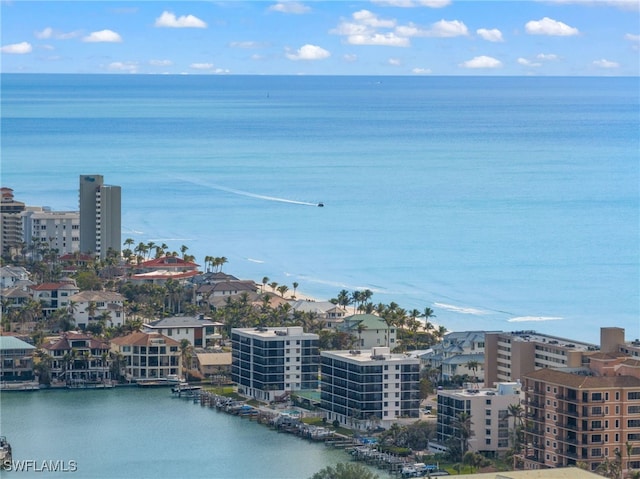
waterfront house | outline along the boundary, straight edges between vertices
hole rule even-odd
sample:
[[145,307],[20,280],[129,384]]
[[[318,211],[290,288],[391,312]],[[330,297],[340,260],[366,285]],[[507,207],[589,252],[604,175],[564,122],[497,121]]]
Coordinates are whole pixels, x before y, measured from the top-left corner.
[[220,351],[214,352],[196,352],[196,366],[199,372],[206,378],[210,378],[215,382],[230,378],[232,359],[232,353]]
[[198,270],[199,265],[175,256],[165,256],[145,261],[137,265],[130,265],[132,273],[127,280],[137,284],[163,284],[170,280],[183,284],[189,283],[192,279],[200,274]]
[[343,323],[337,326],[338,331],[348,332],[356,338],[355,348],[362,349],[370,349],[374,347],[388,347],[392,350],[396,345],[396,330],[394,326],[389,324],[381,317],[371,314],[356,314],[344,318]]
[[135,332],[125,336],[111,339],[111,350],[114,354],[123,356],[126,371],[125,376],[132,381],[156,379],[164,379],[180,375],[182,366],[180,345],[178,341],[155,332]]
[[57,282],[52,282],[35,285],[29,287],[29,291],[34,301],[39,302],[42,306],[42,314],[46,317],[50,315],[53,311],[60,309],[65,309],[69,307],[70,297],[79,292],[80,290],[77,286],[75,280],[66,277]]
[[70,387],[80,387],[110,382],[109,342],[98,339],[87,333],[68,331],[57,337],[49,338],[42,347],[42,351],[49,355],[51,362],[51,376],[52,382],[63,382]]
[[171,316],[147,323],[143,325],[143,331],[148,332],[155,332],[171,338],[179,342],[184,339],[188,340],[192,346],[205,348],[211,346],[222,337],[220,333],[225,324],[216,322],[203,315],[192,316],[180,315],[178,316]]
[[0,383],[20,381],[18,382],[31,381],[34,379],[33,368],[33,354],[36,348],[32,345],[16,337],[12,336],[2,335],[0,338]]
[[69,297],[69,308],[72,315],[77,326],[84,329],[93,322],[105,319],[107,323],[106,326],[118,326],[123,325],[125,321],[124,296],[119,293],[108,291],[82,291]]
[[319,335],[311,333],[305,333],[302,327],[281,327],[235,328],[231,330],[232,352],[232,379],[237,385],[240,393],[261,401],[269,402],[286,398],[291,392],[305,390],[315,390],[318,386],[319,356],[318,344]]
[[341,424],[354,429],[367,429],[379,426],[387,428],[395,422],[414,422],[419,418],[420,396],[419,383],[420,360],[403,354],[391,354],[389,347],[376,347],[368,350],[332,351],[321,351],[321,408],[325,410],[328,422],[336,420]]
[[218,281],[211,283],[202,284],[197,287],[196,296],[197,302],[205,301],[212,305],[215,299],[226,298],[232,296],[237,296],[243,293],[257,293],[259,289],[256,283],[250,280],[227,280],[223,281]]

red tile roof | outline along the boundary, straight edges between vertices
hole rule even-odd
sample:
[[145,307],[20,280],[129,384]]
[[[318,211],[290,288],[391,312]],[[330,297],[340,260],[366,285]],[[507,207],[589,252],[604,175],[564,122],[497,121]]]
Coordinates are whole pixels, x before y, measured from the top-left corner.
[[156,268],[160,269],[169,267],[175,269],[182,268],[195,269],[199,267],[199,265],[195,263],[186,261],[178,257],[168,256],[157,258],[146,261],[137,266],[143,268]]

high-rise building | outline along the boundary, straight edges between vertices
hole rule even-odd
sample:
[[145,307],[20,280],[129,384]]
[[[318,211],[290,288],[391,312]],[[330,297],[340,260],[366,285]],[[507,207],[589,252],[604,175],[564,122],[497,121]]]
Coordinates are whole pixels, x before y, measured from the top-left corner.
[[260,328],[235,328],[231,330],[232,350],[232,380],[238,384],[238,388],[243,394],[262,401],[273,401],[285,396],[290,392],[304,390],[316,390],[318,385],[319,355],[318,347],[319,335],[311,333],[305,333],[302,327],[295,327]]
[[21,215],[25,208],[25,204],[14,199],[13,190],[2,186],[1,191],[0,213],[2,230],[0,240],[0,250],[2,255],[9,255],[14,256],[19,253],[22,248],[23,241],[22,228],[22,219]]
[[321,406],[327,413],[327,419],[354,428],[364,429],[380,425],[386,428],[405,417],[413,423],[419,416],[420,397],[419,382],[420,363],[418,358],[413,358],[403,354],[391,354],[389,347],[376,347],[369,350],[335,351],[321,351]]
[[121,186],[105,185],[103,175],[80,175],[79,192],[80,226],[80,252],[85,253],[90,253],[101,259],[105,258],[109,250],[121,252]]

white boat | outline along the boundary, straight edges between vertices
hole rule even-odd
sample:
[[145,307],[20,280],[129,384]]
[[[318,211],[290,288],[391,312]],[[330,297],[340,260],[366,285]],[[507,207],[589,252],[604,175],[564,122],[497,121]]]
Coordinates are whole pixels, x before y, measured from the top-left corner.
[[0,436],[0,469],[4,468],[5,463],[12,461],[12,451],[11,446],[7,440],[5,436]]

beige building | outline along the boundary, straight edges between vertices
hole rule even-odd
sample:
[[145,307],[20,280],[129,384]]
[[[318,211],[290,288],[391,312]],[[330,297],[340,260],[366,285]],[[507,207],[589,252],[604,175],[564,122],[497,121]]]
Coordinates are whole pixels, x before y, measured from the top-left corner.
[[573,466],[579,463],[586,463],[589,470],[594,471],[604,462],[622,461],[621,467],[626,474],[640,469],[640,361],[626,357],[620,353],[604,353],[598,352],[591,357],[592,369],[570,370],[543,369],[525,374],[524,385],[526,414],[531,425],[526,432],[524,453],[521,459],[524,469]]
[[488,332],[485,336],[485,350],[484,373],[485,385],[490,386],[499,382],[504,382],[520,380],[527,374],[539,369],[564,367],[575,368],[586,366],[588,362],[588,355],[599,350],[597,345],[562,338],[538,333],[534,331],[518,331],[514,332]]
[[135,381],[154,379],[165,379],[171,376],[179,376],[181,372],[181,355],[180,344],[176,341],[157,333],[136,332],[123,337],[118,337],[111,340],[111,351],[122,354],[125,358],[127,379]]
[[506,451],[511,445],[509,441],[509,431],[514,419],[509,419],[509,406],[520,404],[521,385],[516,382],[508,383],[498,383],[496,388],[449,390],[438,390],[437,407],[437,442],[441,445],[446,445],[448,440],[453,437],[459,437],[460,431],[457,424],[459,414],[464,413],[469,415],[471,422],[468,443],[470,451],[492,455]]

